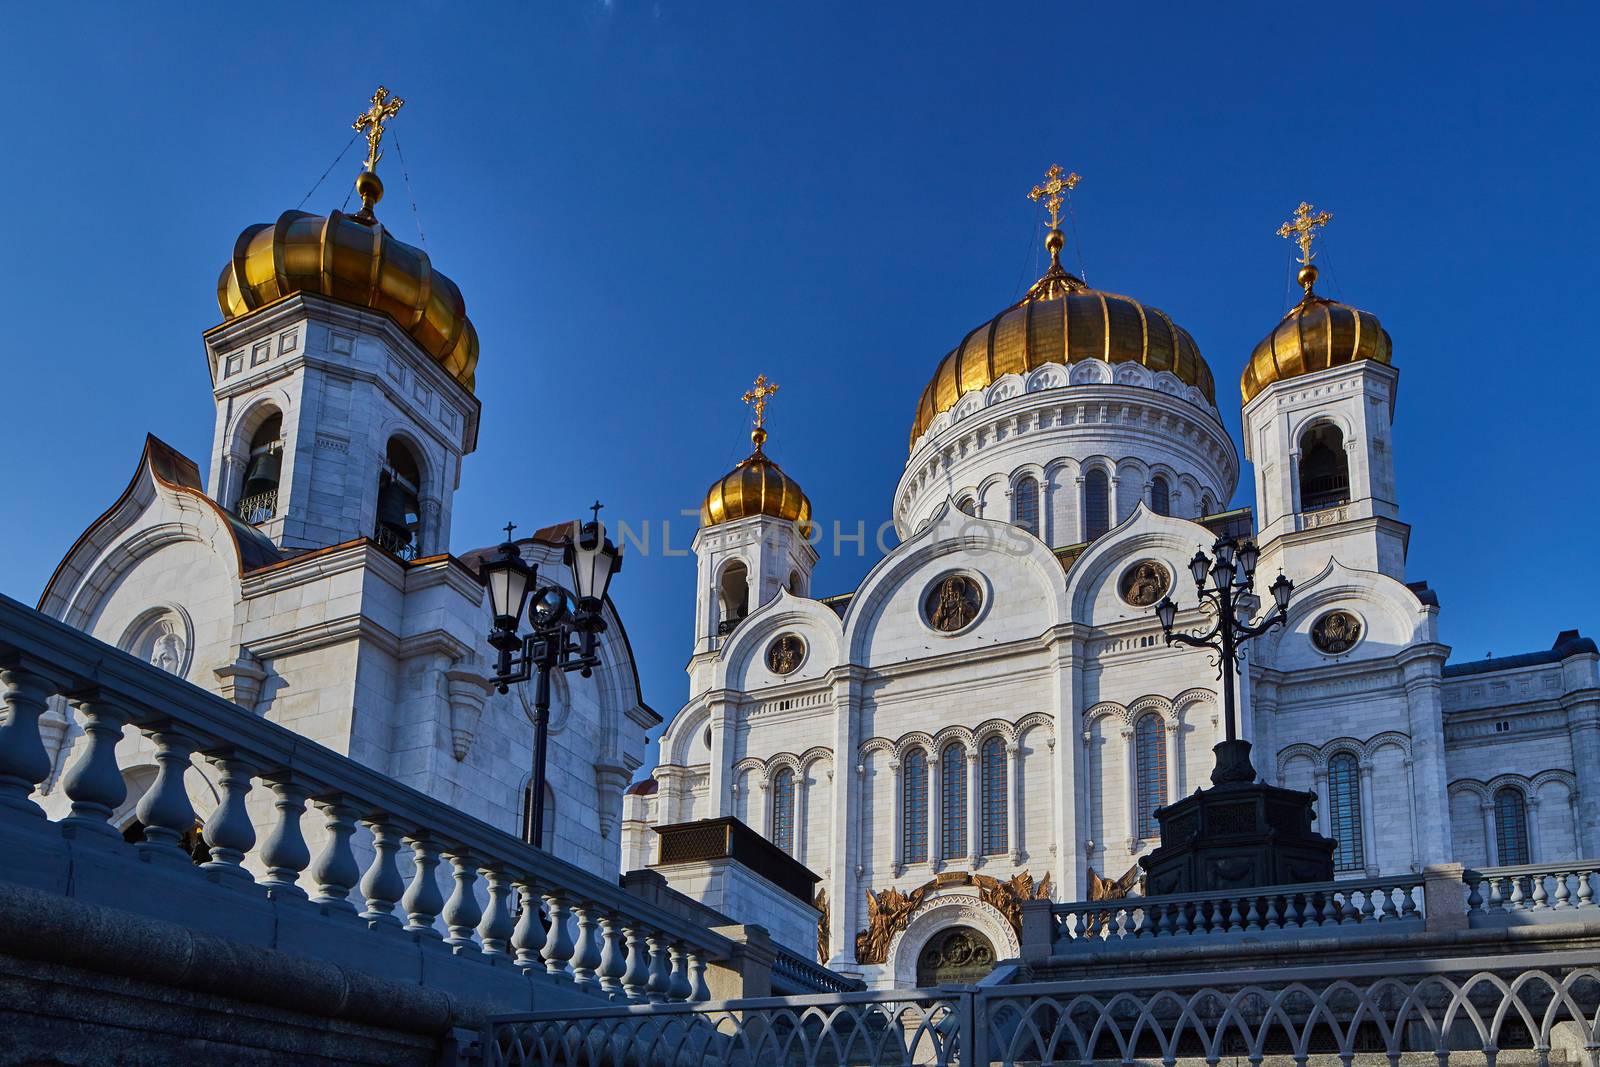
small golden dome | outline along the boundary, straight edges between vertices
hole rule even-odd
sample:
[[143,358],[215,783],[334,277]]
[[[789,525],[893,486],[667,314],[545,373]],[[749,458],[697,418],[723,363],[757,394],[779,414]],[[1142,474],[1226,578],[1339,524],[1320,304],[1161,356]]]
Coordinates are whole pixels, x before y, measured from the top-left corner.
[[1256,345],[1241,377],[1241,397],[1246,404],[1272,383],[1368,358],[1388,365],[1391,361],[1392,340],[1373,314],[1316,295],[1311,289],[1318,275],[1315,266],[1307,265],[1300,271],[1300,280],[1306,296],[1282,320],[1271,333]]
[[1185,384],[1196,387],[1214,404],[1214,380],[1192,337],[1163,312],[1125,296],[1095,290],[1060,266],[1058,253],[1063,244],[1059,230],[1052,228],[1046,240],[1053,259],[1050,268],[1019,302],[970,332],[942,361],[920,398],[910,437],[912,449],[938,415],[953,408],[963,395],[985,389],[1007,373],[1025,374],[1044,364],[1070,365],[1090,358],[1112,363],[1137,362],[1154,371],[1169,371]]
[[376,174],[365,170],[357,183],[368,206],[357,216],[334,211],[325,217],[299,211],[287,211],[273,224],[257,224],[242,231],[218,281],[218,304],[226,320],[234,320],[295,292],[309,292],[387,313],[425,351],[467,390],[473,390],[480,344],[458,288],[448,277],[433,269],[426,253],[396,239],[371,215],[370,206],[382,193]]
[[803,527],[808,526],[811,515],[811,505],[799,484],[763,453],[767,433],[759,427],[752,432],[753,452],[730,472],[710,485],[701,509],[701,526],[707,527],[758,515],[765,515],[794,522]]

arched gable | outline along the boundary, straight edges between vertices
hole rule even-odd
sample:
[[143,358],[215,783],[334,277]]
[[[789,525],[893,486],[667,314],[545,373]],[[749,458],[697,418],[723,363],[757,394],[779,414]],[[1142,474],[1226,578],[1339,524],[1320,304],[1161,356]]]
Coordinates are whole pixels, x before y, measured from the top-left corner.
[[[738,692],[751,692],[777,685],[820,679],[843,661],[842,623],[834,611],[817,600],[793,595],[786,589],[780,588],[777,595],[751,612],[728,637],[719,650],[716,671],[716,685]],[[764,655],[769,641],[783,632],[796,632],[806,643],[805,655],[799,667],[791,674],[778,676],[767,670]]]
[[1093,624],[1143,614],[1155,625],[1154,615],[1149,607],[1136,608],[1125,603],[1117,592],[1117,582],[1126,566],[1143,559],[1154,559],[1168,568],[1174,585],[1181,585],[1187,574],[1187,563],[1197,544],[1210,544],[1216,537],[1206,528],[1185,518],[1157,515],[1141,500],[1130,515],[1101,537],[1080,556],[1067,574],[1066,590],[1071,620]]
[[[1434,616],[1402,582],[1378,572],[1350,568],[1332,558],[1319,574],[1297,585],[1290,601],[1286,625],[1276,627],[1257,642],[1256,663],[1283,671],[1290,671],[1325,666],[1332,661],[1356,661],[1390,657],[1413,645],[1434,641]],[[1339,607],[1359,618],[1363,630],[1355,646],[1335,658],[1316,650],[1309,636],[1313,625],[1326,612]]]

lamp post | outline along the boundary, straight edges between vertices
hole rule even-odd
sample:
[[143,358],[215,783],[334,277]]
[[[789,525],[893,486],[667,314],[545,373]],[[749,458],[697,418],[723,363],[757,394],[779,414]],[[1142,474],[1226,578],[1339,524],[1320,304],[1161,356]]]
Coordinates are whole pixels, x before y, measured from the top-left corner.
[[1241,542],[1226,536],[1216,539],[1211,558],[1199,549],[1189,563],[1200,606],[1211,608],[1216,622],[1206,633],[1192,634],[1173,630],[1178,604],[1166,596],[1154,608],[1167,642],[1212,649],[1219,655],[1219,671],[1223,684],[1225,740],[1216,746],[1217,764],[1211,775],[1213,784],[1255,781],[1255,773],[1250,756],[1250,743],[1236,737],[1235,674],[1243,644],[1285,622],[1293,583],[1280,573],[1269,589],[1276,607],[1258,624],[1251,625],[1248,616],[1256,602],[1253,591],[1259,549],[1252,541]]
[[[608,583],[621,568],[621,552],[609,539],[597,516],[602,505],[597,501],[593,508],[594,520],[580,525],[574,520],[572,533],[563,550],[563,561],[571,573],[574,599],[570,606],[567,591],[557,584],[538,585],[537,565],[525,562],[511,536],[515,524],[508,523],[498,555],[483,564],[479,575],[489,592],[494,622],[488,641],[498,651],[494,680],[500,693],[507,693],[509,685],[534,679],[534,761],[529,808],[531,844],[542,849],[551,671],[558,670],[589,676],[600,661],[596,651],[596,637],[607,628],[601,614]],[[525,636],[518,631],[525,610],[531,630]]]

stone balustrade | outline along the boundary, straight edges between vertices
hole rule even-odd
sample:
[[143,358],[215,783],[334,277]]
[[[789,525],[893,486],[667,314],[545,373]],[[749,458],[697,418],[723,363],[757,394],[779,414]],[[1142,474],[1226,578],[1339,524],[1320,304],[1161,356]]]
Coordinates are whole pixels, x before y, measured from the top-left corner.
[[1509,866],[1464,871],[1463,877],[1467,917],[1471,926],[1478,927],[1548,921],[1600,920],[1600,903],[1595,900],[1594,879],[1600,872],[1600,861],[1589,861]]
[[[301,939],[316,953],[320,942],[351,944],[350,930],[370,940],[397,939],[419,947],[423,971],[438,961],[474,960],[574,991],[623,1002],[696,1001],[709,997],[705,971],[733,954],[731,940],[639,899],[611,880],[580,869],[303,737],[0,595],[0,836],[8,853],[0,879],[133,911],[155,909],[163,919],[184,908],[203,927],[211,908],[232,905],[238,911],[216,921],[217,930],[283,947],[286,915],[316,919]],[[58,694],[73,703],[84,731],[77,754],[58,786],[71,801],[70,814],[52,823],[33,796],[52,768],[38,725],[48,701]],[[153,741],[158,774],[136,806],[145,839],[130,846],[108,819],[127,799],[115,749],[129,724]],[[203,760],[219,799],[203,822],[204,862],[192,862],[188,846],[198,821],[185,782]],[[271,828],[259,841],[247,804],[262,792],[270,796]],[[309,809],[326,830],[314,855],[301,828]],[[94,870],[102,870],[100,898],[89,900]],[[270,927],[256,922],[264,906],[273,908]]]

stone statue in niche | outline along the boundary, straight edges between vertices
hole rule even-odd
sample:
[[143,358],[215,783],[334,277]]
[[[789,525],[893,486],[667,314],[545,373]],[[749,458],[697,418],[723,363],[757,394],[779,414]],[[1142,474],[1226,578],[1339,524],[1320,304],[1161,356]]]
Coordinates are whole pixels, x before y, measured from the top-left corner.
[[1170,589],[1171,579],[1167,568],[1160,563],[1152,560],[1144,560],[1125,570],[1120,583],[1120,593],[1125,602],[1135,607],[1147,607],[1156,603]]
[[972,623],[976,618],[982,602],[982,594],[977,582],[967,575],[951,574],[940,580],[928,594],[925,604],[928,619],[931,626],[941,632],[952,632],[960,630]]
[[183,640],[178,634],[169,631],[159,635],[155,640],[151,651],[150,662],[167,673],[176,674],[181,673],[184,656]]
[[767,649],[766,662],[769,670],[778,675],[787,675],[797,669],[804,655],[804,643],[796,634],[786,633],[774,639]]
[[1341,654],[1351,649],[1360,639],[1362,628],[1360,621],[1348,611],[1335,610],[1324,614],[1313,625],[1311,632],[1312,643],[1321,652],[1333,655]]

